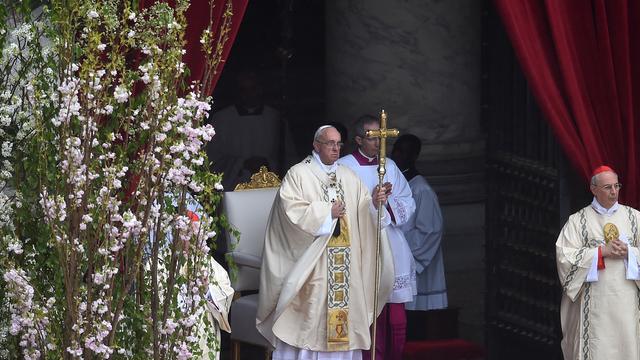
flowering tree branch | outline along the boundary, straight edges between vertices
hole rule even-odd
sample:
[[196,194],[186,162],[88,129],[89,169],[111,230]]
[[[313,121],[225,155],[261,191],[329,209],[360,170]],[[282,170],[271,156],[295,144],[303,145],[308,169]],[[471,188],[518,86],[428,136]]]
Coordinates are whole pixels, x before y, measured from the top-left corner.
[[[210,245],[223,221],[207,214],[213,214],[221,195],[209,189],[219,188],[220,175],[209,173],[203,146],[216,132],[206,124],[210,99],[204,96],[211,81],[186,84],[187,68],[183,62],[186,0],[177,0],[172,7],[160,1],[142,12],[132,7],[133,2],[117,0],[52,0],[47,6],[33,11],[25,1],[0,5],[0,44],[2,48],[0,71],[0,134],[1,138],[0,205],[0,245],[8,251],[0,253],[0,265],[3,275],[0,287],[0,341],[0,348],[8,349],[0,357],[20,352],[23,358],[129,358],[180,359],[204,355],[199,338],[211,339],[213,329],[204,309],[210,276]],[[220,63],[221,52],[205,45],[209,65]],[[220,41],[226,41],[230,17],[223,20]]]

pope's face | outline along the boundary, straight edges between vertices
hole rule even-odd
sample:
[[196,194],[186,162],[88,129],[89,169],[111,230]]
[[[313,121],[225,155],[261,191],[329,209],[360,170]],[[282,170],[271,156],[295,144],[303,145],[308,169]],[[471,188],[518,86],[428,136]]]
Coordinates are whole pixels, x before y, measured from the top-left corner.
[[620,186],[618,182],[618,176],[612,172],[604,172],[596,175],[596,184],[591,186],[591,191],[598,202],[604,207],[608,209],[612,207],[618,200]]
[[313,143],[314,149],[319,155],[322,162],[326,165],[331,165],[337,161],[340,155],[341,140],[341,136],[339,132],[334,128],[328,128],[323,131],[323,134],[319,138],[319,139]]
[[[362,153],[368,157],[372,158],[377,156],[379,152],[380,143],[379,138],[373,138],[364,136],[356,136],[355,139]],[[364,124],[365,135],[367,130],[379,130],[379,124],[375,122]]]

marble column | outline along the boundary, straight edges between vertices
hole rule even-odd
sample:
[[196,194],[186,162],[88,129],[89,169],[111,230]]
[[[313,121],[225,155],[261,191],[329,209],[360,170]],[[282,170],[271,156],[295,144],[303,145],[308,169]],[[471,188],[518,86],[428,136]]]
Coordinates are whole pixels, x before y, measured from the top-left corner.
[[351,125],[358,116],[368,113],[376,116],[383,107],[388,114],[389,124],[404,133],[413,133],[422,140],[423,147],[418,166],[439,195],[445,218],[444,250],[451,306],[461,306],[460,333],[478,341],[482,341],[484,274],[484,182],[485,135],[481,123],[481,32],[482,2],[475,0],[414,0],[398,1],[376,0],[341,0],[326,2],[326,75],[326,121],[339,121],[347,126],[352,137]]
[[[326,107],[327,121],[337,121],[349,126],[358,116],[367,113],[377,115],[382,107],[389,113],[390,124],[404,132],[413,133],[423,140],[423,148],[419,164],[429,176],[436,177],[434,185],[441,185],[443,202],[466,202],[483,199],[483,189],[471,184],[481,182],[474,174],[483,173],[484,137],[480,122],[481,81],[481,2],[473,0],[420,0],[398,1],[372,0],[346,0],[326,2]],[[463,187],[455,185],[465,183]]]

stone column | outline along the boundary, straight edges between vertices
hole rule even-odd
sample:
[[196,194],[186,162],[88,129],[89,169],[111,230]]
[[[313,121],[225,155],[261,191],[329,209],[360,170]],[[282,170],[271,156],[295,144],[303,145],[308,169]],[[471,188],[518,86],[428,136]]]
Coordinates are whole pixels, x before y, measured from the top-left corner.
[[362,114],[378,115],[382,107],[388,112],[389,125],[397,128],[403,133],[413,133],[422,139],[423,147],[418,167],[438,193],[443,210],[446,232],[443,240],[450,304],[461,307],[460,324],[461,335],[480,341],[483,335],[484,247],[484,135],[480,120],[481,110],[481,22],[482,2],[474,0],[417,0],[397,1],[375,0],[340,0],[326,2],[326,120],[342,122],[349,128],[351,138],[353,121]]

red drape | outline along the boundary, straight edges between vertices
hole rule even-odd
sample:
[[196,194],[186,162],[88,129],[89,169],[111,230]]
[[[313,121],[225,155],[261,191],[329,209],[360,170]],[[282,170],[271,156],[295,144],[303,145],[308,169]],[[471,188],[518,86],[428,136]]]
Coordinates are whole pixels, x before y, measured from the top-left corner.
[[[186,15],[188,21],[188,25],[186,30],[187,50],[184,59],[191,71],[190,80],[198,80],[202,78],[204,67],[204,55],[201,50],[200,37],[204,29],[212,23],[213,34],[212,38],[214,42],[220,41],[220,37],[225,37],[221,54],[221,60],[217,65],[210,79],[208,84],[204,84],[207,96],[211,94],[219,78],[226,60],[229,54],[242,20],[248,1],[249,0],[192,0]],[[224,16],[225,11],[231,11],[230,23],[228,25],[228,33],[221,34],[225,27],[224,20]]]
[[493,0],[500,14],[522,68],[540,107],[569,158],[584,178],[588,179],[593,168],[601,164],[608,164],[617,171],[624,186],[621,192],[621,202],[637,207],[640,203],[640,193],[638,176],[640,172],[637,162],[639,108],[640,104],[640,73],[637,66],[640,60],[640,1],[634,0]]
[[[185,15],[187,20],[186,39],[186,53],[183,58],[190,71],[189,81],[202,79],[205,68],[205,56],[201,49],[200,39],[203,31],[208,27],[212,30],[212,45],[215,49],[220,42],[220,60],[207,82],[203,87],[206,96],[210,95],[218,80],[235,39],[249,0],[191,0],[190,5]],[[140,7],[144,8],[160,0],[140,0]]]
[[[186,52],[183,59],[190,71],[189,82],[196,80],[208,80],[201,86],[205,96],[210,96],[219,78],[236,36],[249,0],[191,0],[190,5],[185,15],[187,22],[187,27],[185,35],[186,45]],[[219,46],[219,60],[209,79],[203,79],[207,60],[201,48],[200,40],[202,33],[208,26],[212,33],[211,39],[214,49]],[[125,195],[127,199],[134,193],[139,181],[139,176],[134,174],[131,178]],[[143,9],[160,0],[140,0],[139,7]],[[174,1],[168,0],[171,5]]]

